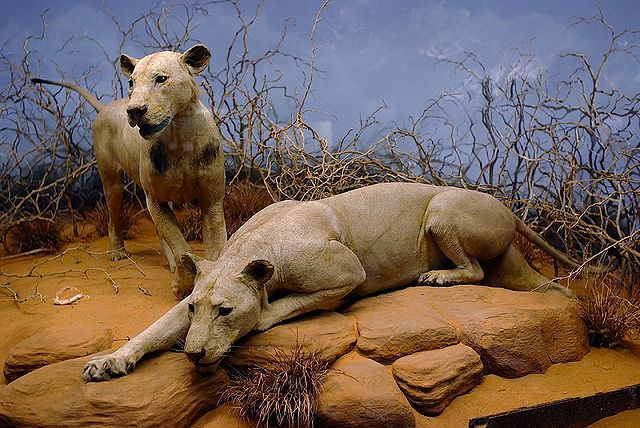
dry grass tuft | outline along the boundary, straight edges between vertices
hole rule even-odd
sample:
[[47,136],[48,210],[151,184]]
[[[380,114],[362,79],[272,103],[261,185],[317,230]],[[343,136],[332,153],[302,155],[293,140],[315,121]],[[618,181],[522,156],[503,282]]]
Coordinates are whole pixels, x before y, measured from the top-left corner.
[[200,210],[192,205],[188,204],[176,211],[176,216],[180,224],[180,228],[186,241],[203,241]]
[[[236,231],[250,218],[256,213],[270,204],[275,202],[265,187],[253,184],[249,182],[240,182],[230,186],[224,199],[224,208],[227,236],[229,237]],[[189,203],[182,208],[176,211],[176,216],[181,226],[181,230],[187,241],[202,241],[201,217],[200,210]]]
[[222,400],[232,403],[244,418],[255,420],[258,426],[299,427],[312,427],[314,418],[317,408],[317,397],[320,391],[322,380],[328,371],[328,365],[320,361],[315,354],[306,352],[301,345],[297,345],[295,349],[290,350],[274,349],[273,360],[265,366],[256,365],[250,368],[230,374],[230,384],[222,395]]
[[224,201],[225,219],[228,237],[236,231],[250,218],[256,213],[271,204],[275,202],[271,195],[265,187],[253,184],[249,182],[240,182],[232,185],[226,195]]
[[[87,221],[94,226],[99,237],[103,237],[108,235],[109,215],[107,205],[100,200],[93,209],[86,214]],[[131,239],[135,237],[132,231],[132,226],[135,224],[136,218],[141,212],[138,204],[132,201],[126,201],[122,207],[122,215],[121,226],[125,239]]]
[[590,344],[595,347],[606,347],[611,348],[621,344],[627,334],[640,328],[640,305],[620,295],[623,289],[620,280],[610,273],[589,280],[587,285],[589,292],[588,296],[581,302],[582,310],[582,315],[589,328],[589,336]]
[[54,253],[60,249],[64,241],[62,237],[62,226],[52,221],[41,219],[34,219],[29,221],[20,223],[12,228],[8,236],[10,244],[9,245],[10,253],[17,254],[35,250],[43,250],[47,252]]

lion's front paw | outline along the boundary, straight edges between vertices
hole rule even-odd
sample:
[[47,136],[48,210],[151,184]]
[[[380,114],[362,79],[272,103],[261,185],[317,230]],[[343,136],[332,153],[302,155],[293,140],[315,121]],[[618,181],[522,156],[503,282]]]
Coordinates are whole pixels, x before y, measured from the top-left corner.
[[447,275],[445,271],[436,270],[426,272],[419,276],[417,281],[419,285],[440,286],[452,285],[455,282],[451,281],[450,275]]
[[113,250],[109,252],[110,258],[113,261],[128,259],[130,257],[130,253],[126,250],[122,248],[118,250]]
[[184,281],[180,281],[178,275],[174,275],[174,277],[171,284],[174,295],[180,300],[181,300],[188,296],[192,292],[193,288],[193,284],[185,284]]
[[120,357],[113,354],[95,357],[88,361],[84,369],[83,376],[86,382],[90,382],[107,381],[114,377],[122,376],[132,371],[135,366],[135,362],[128,362],[126,358]]
[[285,318],[281,316],[277,316],[269,312],[269,310],[264,310],[254,328],[255,331],[262,332],[267,330],[273,326],[280,322]]

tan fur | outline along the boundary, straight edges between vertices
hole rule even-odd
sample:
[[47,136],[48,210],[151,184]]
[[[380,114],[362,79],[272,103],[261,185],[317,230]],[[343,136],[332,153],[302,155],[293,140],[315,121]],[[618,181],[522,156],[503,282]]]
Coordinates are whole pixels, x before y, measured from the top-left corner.
[[[198,91],[193,75],[206,68],[210,58],[210,51],[204,45],[196,45],[182,54],[168,51],[151,54],[139,60],[123,54],[120,60],[123,72],[129,79],[129,98],[117,100],[105,106],[84,89],[72,84],[41,79],[32,79],[37,83],[57,84],[77,91],[98,111],[93,127],[94,149],[109,211],[110,256],[114,260],[129,256],[125,248],[121,224],[124,172],[144,189],[148,209],[156,225],[163,249],[173,272],[178,257],[189,249],[169,204],[186,202],[198,197],[203,219],[203,236],[206,259],[214,260],[218,257],[226,240],[223,205],[225,179],[220,134],[211,113],[198,98]],[[179,299],[189,294],[191,284],[182,283],[174,279],[173,290]]]
[[176,270],[183,281],[195,283],[194,292],[149,328],[111,355],[95,358],[86,365],[85,376],[86,380],[102,380],[129,372],[144,354],[171,346],[174,341],[186,333],[185,352],[200,367],[214,366],[237,339],[254,330],[264,330],[279,322],[310,311],[332,305],[344,298],[363,296],[412,283],[443,286],[465,283],[476,283],[513,289],[544,291],[564,297],[575,297],[571,291],[550,281],[528,265],[513,243],[518,224],[510,210],[490,195],[462,189],[415,184],[390,183],[371,186],[315,202],[284,201],[267,207],[254,216],[232,236],[217,262],[198,259],[188,253],[182,256]]

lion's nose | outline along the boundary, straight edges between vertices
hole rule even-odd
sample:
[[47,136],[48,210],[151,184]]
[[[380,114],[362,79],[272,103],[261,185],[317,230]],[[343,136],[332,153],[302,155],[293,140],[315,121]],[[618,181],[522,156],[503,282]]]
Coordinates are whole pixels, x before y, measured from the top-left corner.
[[198,363],[205,355],[205,351],[203,347],[199,352],[187,352],[185,351],[186,356],[194,363]]
[[138,123],[140,122],[142,118],[146,113],[148,109],[147,106],[144,105],[142,106],[131,107],[127,108],[127,113],[130,119],[137,124]]

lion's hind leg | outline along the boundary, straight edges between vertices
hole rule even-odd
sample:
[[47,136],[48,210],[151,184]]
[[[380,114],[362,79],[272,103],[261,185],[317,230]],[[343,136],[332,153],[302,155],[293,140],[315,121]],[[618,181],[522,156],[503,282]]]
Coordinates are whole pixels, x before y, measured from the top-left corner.
[[419,284],[442,286],[477,283],[483,279],[485,274],[479,262],[496,256],[504,252],[511,242],[515,231],[515,221],[510,211],[493,197],[482,193],[461,189],[452,189],[435,195],[430,201],[425,213],[425,233],[429,235],[442,253],[454,264],[454,268],[431,270],[423,273],[418,279]]
[[493,259],[483,263],[487,274],[481,284],[489,286],[496,286],[518,291],[534,291],[564,297],[576,299],[575,294],[568,288],[562,286],[546,277],[532,268],[527,262],[522,254],[514,244],[512,243],[507,250],[501,255]]
[[129,257],[130,253],[125,249],[124,236],[122,228],[122,217],[124,190],[124,173],[120,170],[115,170],[109,166],[99,162],[99,171],[106,199],[109,216],[108,229],[108,233],[110,241],[110,249],[109,253],[111,260],[120,260]]
[[422,285],[427,285],[444,286],[460,284],[469,284],[481,281],[484,277],[484,272],[477,259],[467,254],[455,237],[449,236],[446,233],[442,234],[435,233],[433,237],[435,242],[443,253],[455,266],[454,268],[433,270],[422,273],[418,279],[418,283]]

